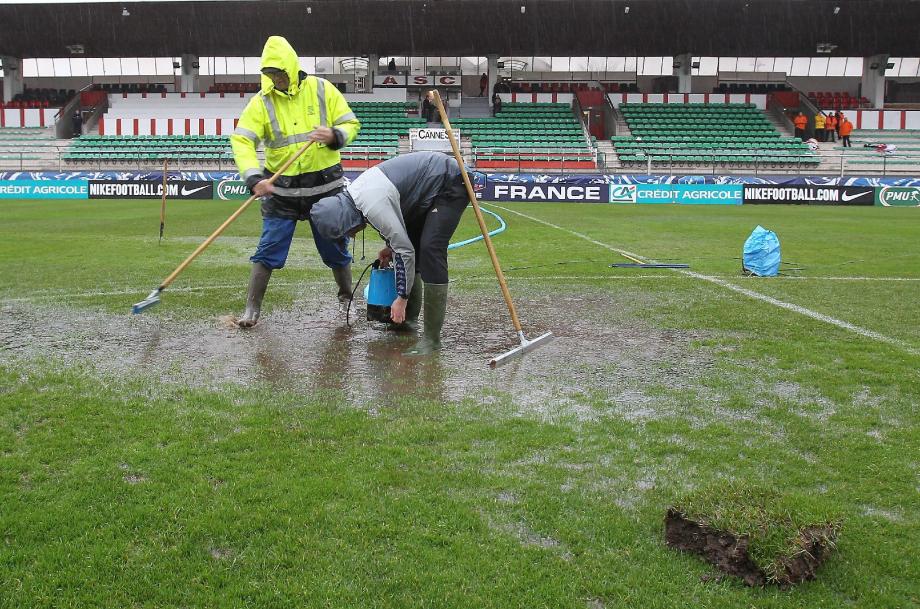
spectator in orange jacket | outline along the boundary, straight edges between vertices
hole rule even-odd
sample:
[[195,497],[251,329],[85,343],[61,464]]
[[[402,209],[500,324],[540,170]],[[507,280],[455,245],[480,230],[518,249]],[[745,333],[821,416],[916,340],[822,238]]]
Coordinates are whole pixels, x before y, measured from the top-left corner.
[[804,140],[805,138],[805,130],[808,124],[808,120],[806,116],[800,111],[795,117],[793,121],[795,128],[795,137]]
[[825,141],[836,142],[836,138],[837,118],[835,114],[831,113],[826,117],[825,124],[825,129],[826,137]]
[[852,147],[852,144],[850,142],[850,135],[853,129],[853,125],[848,118],[841,115],[842,119],[842,123],[840,123],[840,127],[839,131],[844,148],[845,147]]

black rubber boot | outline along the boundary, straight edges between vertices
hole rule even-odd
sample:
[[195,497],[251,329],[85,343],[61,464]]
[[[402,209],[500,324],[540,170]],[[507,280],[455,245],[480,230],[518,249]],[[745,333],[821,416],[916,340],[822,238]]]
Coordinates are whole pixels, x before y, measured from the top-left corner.
[[446,314],[448,288],[448,284],[424,284],[424,316],[423,321],[424,335],[415,346],[404,354],[406,355],[427,355],[439,349],[441,345],[440,336]]
[[406,317],[404,322],[400,324],[390,324],[389,329],[400,332],[415,331],[418,329],[418,319],[422,308],[423,292],[423,284],[420,274],[416,274],[412,289],[410,292],[406,308]]
[[272,271],[259,262],[255,262],[252,267],[247,299],[246,309],[238,322],[239,327],[244,328],[248,328],[256,325],[260,316],[260,312],[262,303]]

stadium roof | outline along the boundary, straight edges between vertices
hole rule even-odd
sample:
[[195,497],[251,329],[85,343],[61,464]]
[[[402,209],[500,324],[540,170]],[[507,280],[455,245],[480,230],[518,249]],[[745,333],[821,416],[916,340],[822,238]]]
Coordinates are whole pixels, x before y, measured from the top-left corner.
[[21,57],[67,57],[69,45],[82,45],[86,56],[96,57],[200,55],[258,56],[268,34],[286,35],[300,55],[352,55],[375,53],[382,55],[482,56],[487,54],[561,56],[674,55],[686,52],[709,56],[814,56],[819,43],[835,45],[833,56],[885,54],[915,56],[918,52],[917,25],[920,21],[920,0],[293,0],[287,1],[46,3],[0,4],[0,54]]

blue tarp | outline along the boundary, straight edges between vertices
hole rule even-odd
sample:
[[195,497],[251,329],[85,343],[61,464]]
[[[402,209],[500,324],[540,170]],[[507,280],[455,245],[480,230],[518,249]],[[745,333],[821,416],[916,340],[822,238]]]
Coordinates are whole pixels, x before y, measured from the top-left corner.
[[743,250],[743,268],[755,275],[764,277],[777,276],[781,260],[780,245],[777,234],[758,225],[745,242]]

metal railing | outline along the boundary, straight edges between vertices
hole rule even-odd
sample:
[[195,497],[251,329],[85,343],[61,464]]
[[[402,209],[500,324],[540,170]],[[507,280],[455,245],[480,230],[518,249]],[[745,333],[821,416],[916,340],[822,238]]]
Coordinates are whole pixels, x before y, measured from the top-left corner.
[[752,175],[806,175],[842,177],[846,175],[877,176],[920,176],[920,155],[899,154],[885,155],[876,153],[828,154],[797,157],[786,155],[787,159],[779,160],[782,154],[725,152],[717,152],[695,155],[693,161],[686,161],[687,153],[647,153],[642,160],[621,161],[619,168],[607,169],[616,173],[632,173],[636,170],[643,170],[649,174],[664,173],[671,175],[676,173]]
[[[474,148],[463,153],[471,168],[490,161],[488,169],[521,172],[549,170],[560,174],[589,172],[614,173],[675,173],[748,175],[885,176],[920,176],[920,154],[899,154],[887,155],[864,151],[801,157],[810,161],[786,162],[777,160],[778,154],[759,153],[715,152],[695,156],[693,161],[677,158],[691,156],[677,152],[646,154],[642,161],[626,161],[607,167],[608,156],[601,150],[574,150],[570,148],[539,148],[519,150],[503,148]],[[188,151],[173,149],[161,149],[154,152],[119,152],[122,158],[107,158],[64,159],[72,148],[65,146],[40,146],[34,150],[0,151],[0,171],[124,170],[133,171],[154,171],[162,167],[164,157],[169,159],[171,168],[177,170],[234,171],[236,167],[230,151],[221,151],[216,159],[203,159],[190,156]],[[392,157],[393,151],[376,147],[357,147],[349,146],[344,157],[353,169],[369,168],[381,160],[381,153]],[[594,164],[594,168],[584,166],[586,162]],[[615,151],[612,156],[618,159],[621,155]],[[264,161],[264,154],[260,151],[259,160]]]
[[[550,169],[554,172],[564,175],[568,172],[578,173],[588,170],[596,172],[604,166],[599,162],[601,154],[596,150],[583,149],[579,151],[571,149],[540,148],[520,150],[513,150],[499,147],[494,149],[484,148],[473,148],[468,156],[471,167],[489,170],[512,170],[518,173],[526,173],[532,170],[540,171],[546,169]],[[480,162],[490,163],[488,167],[481,167]],[[583,163],[592,163],[593,167],[584,167]]]

